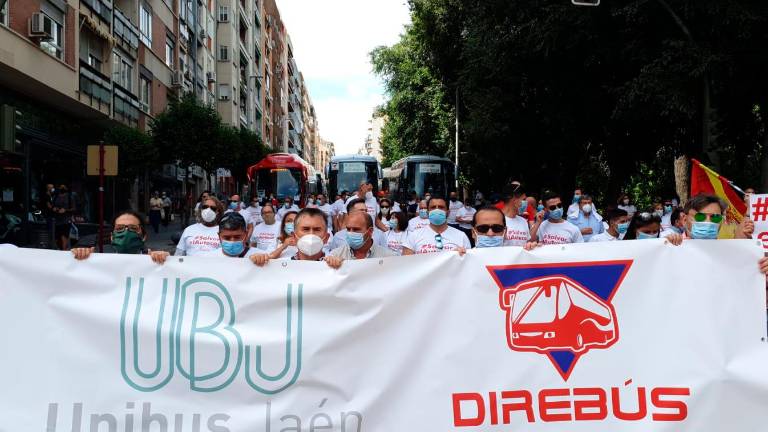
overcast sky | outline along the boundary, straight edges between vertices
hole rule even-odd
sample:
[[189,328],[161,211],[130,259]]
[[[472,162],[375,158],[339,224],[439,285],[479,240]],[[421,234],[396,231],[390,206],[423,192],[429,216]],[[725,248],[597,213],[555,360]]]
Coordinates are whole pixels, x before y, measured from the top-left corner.
[[410,22],[408,7],[403,0],[276,0],[294,48],[294,55],[299,69],[303,74],[317,113],[321,137],[336,143],[336,154],[355,153],[362,146],[367,135],[368,122],[375,107],[383,102],[383,88],[379,79],[372,74],[368,53],[377,46],[396,44],[405,24]]

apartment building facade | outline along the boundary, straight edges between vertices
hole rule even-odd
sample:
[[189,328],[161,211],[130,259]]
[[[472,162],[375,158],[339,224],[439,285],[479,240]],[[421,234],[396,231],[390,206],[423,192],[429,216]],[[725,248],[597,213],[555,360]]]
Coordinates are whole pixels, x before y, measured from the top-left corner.
[[[98,143],[106,130],[118,124],[148,132],[153,118],[165,110],[170,99],[191,91],[201,101],[215,106],[225,123],[254,130],[272,150],[304,154],[302,88],[289,37],[274,0],[0,0],[0,134],[4,146],[0,149],[0,206],[22,216],[39,208],[46,184],[66,184],[78,195],[81,215],[88,220],[95,220],[97,179],[86,176],[86,147]],[[124,208],[144,210],[151,190],[160,189],[179,195],[185,172],[172,164],[143,177],[108,179],[107,189],[112,196],[108,201],[107,215]],[[186,189],[196,194],[213,183],[202,170],[193,169]]]

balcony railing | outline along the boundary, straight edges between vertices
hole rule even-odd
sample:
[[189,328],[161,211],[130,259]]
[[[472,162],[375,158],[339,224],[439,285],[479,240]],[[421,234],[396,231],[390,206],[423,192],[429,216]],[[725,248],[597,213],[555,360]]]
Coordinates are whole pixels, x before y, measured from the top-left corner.
[[114,11],[114,34],[116,41],[120,44],[135,57],[138,53],[139,41],[139,33],[138,29],[119,9],[115,8]]
[[104,79],[97,74],[81,66],[79,78],[79,84],[80,92],[89,96],[100,103],[106,104],[107,106],[111,106],[112,93],[109,81]]
[[81,2],[87,5],[98,16],[108,25],[112,19],[112,7],[111,2],[107,2],[102,0],[81,0]]

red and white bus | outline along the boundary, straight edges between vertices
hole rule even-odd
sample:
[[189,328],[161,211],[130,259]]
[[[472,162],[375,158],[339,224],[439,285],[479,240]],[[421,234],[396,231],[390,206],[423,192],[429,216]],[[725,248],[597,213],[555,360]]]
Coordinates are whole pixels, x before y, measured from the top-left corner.
[[247,172],[249,180],[251,194],[257,196],[262,200],[273,198],[279,201],[283,200],[287,197],[291,197],[297,205],[303,208],[310,194],[323,192],[322,176],[316,173],[315,169],[298,155],[286,153],[277,153],[269,155],[256,164],[248,168]]

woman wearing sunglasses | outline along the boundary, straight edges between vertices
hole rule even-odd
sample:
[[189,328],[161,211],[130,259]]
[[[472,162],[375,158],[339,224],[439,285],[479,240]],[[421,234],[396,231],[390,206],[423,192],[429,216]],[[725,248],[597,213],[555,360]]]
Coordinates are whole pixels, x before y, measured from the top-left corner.
[[[117,215],[113,222],[113,230],[110,236],[111,244],[117,254],[150,254],[154,262],[158,262],[162,253],[148,251],[145,247],[145,243],[147,239],[147,232],[141,215],[133,211],[123,211]],[[72,249],[73,256],[79,260],[84,260],[89,258],[94,251],[94,247],[81,247]]]
[[[661,238],[661,216],[655,213],[649,212],[639,212],[634,215],[631,220],[628,228],[623,240],[637,240],[656,239]],[[675,232],[666,236],[667,240],[674,245],[679,245],[683,242],[683,237]]]
[[221,244],[219,237],[219,221],[224,213],[224,206],[215,196],[210,196],[203,200],[199,208],[198,217],[199,222],[186,228],[183,232],[180,240],[176,248],[175,256],[188,256],[203,255],[220,248]]

